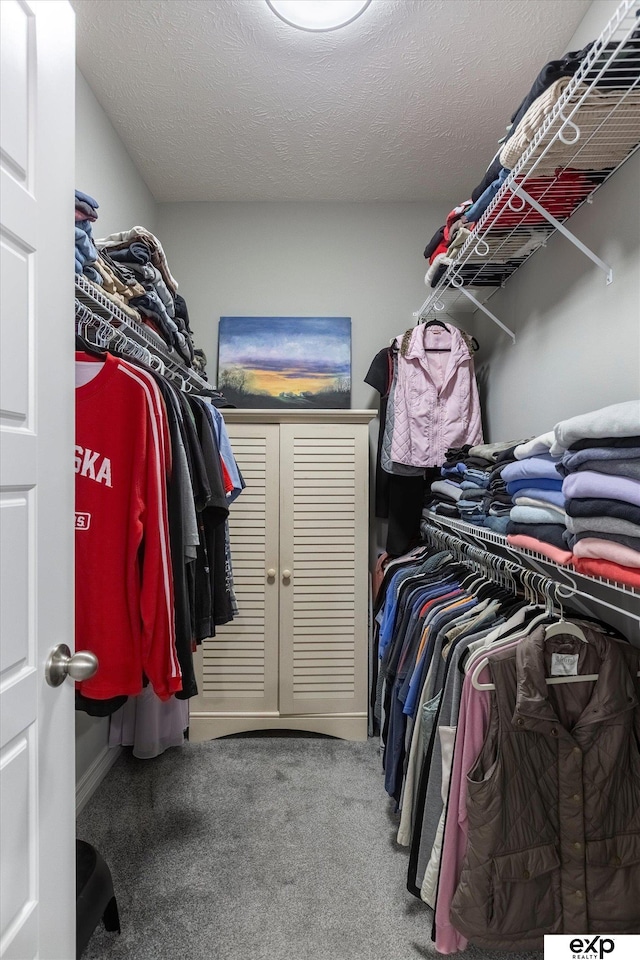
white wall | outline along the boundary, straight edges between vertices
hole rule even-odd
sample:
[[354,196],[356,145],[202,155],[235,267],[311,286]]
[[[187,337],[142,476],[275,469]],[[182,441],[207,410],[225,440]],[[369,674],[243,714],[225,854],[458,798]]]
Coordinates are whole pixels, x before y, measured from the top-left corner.
[[[607,287],[603,273],[565,238],[558,234],[511,278],[504,289],[491,299],[490,309],[517,334],[515,346],[489,319],[477,312],[473,326],[481,347],[477,360],[486,434],[491,441],[515,438],[547,431],[560,419],[640,395],[640,155],[638,151],[596,194],[591,205],[584,205],[566,226],[613,269],[614,282]],[[567,47],[576,50],[597,37],[616,9],[616,0],[595,0]]]
[[598,36],[615,13],[621,0],[593,0],[568,44],[566,50],[579,50]]
[[110,233],[127,229],[135,225],[144,225],[153,232],[156,221],[156,203],[150,191],[110,121],[81,72],[76,70],[76,187],[93,196],[99,203],[99,217],[93,228],[95,237],[104,237]]
[[[77,70],[76,79],[76,187],[93,196],[99,203],[99,217],[94,226],[94,236],[99,237],[140,224],[154,230],[156,222],[156,204],[153,197],[83,75]],[[79,711],[76,715],[76,782],[80,781],[107,746],[108,720],[92,718]],[[77,648],[82,648],[82,637],[76,637]]]
[[187,304],[196,339],[207,355],[211,380],[216,372],[218,320],[220,316],[350,316],[352,320],[352,407],[371,407],[376,395],[362,380],[374,355],[393,337],[414,324],[412,314],[425,299],[423,247],[442,221],[442,211],[421,203],[304,203],[219,202],[215,203],[167,203],[158,206],[158,232]]
[[[413,313],[425,299],[424,275],[427,264],[422,255],[423,247],[443,221],[443,210],[423,203],[220,202],[159,204],[158,211],[158,232],[187,304],[197,343],[207,353],[210,379],[216,380],[218,324],[219,316],[350,316],[352,320],[352,407],[377,408],[379,395],[363,381],[373,357],[394,337],[415,324]],[[382,524],[375,521],[371,510],[371,550],[387,539]],[[378,419],[371,424],[371,456],[373,460],[377,443]]]

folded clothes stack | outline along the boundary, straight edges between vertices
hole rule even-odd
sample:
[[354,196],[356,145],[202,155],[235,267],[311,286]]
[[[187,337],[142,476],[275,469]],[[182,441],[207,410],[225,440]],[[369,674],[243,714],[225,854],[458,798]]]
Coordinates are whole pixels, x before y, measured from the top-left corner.
[[496,454],[496,464],[491,472],[484,505],[485,516],[484,525],[487,529],[502,535],[506,534],[513,500],[507,490],[506,482],[503,478],[502,474],[507,465],[515,461],[514,452],[517,444],[511,442],[502,445],[502,449]]
[[574,556],[574,565],[579,572],[608,578],[634,586],[640,586],[640,401],[635,400],[614,405],[559,423],[555,429],[554,452],[562,454],[557,470],[562,477],[567,514],[565,539]]
[[505,535],[511,545],[541,553],[556,563],[573,565],[578,572],[640,587],[640,399],[613,405],[557,423],[553,430],[515,445],[512,441],[449,449],[441,474],[432,484],[425,503],[425,518],[432,514],[464,520]]
[[564,496],[562,490],[562,480],[556,468],[561,458],[551,456],[549,452],[528,454],[531,449],[538,449],[534,441],[517,446],[514,451],[515,461],[504,468],[502,476],[513,503],[507,528],[507,538],[510,543],[542,553],[559,563],[569,563],[572,558],[564,540],[565,524]]
[[437,231],[426,246],[424,253],[425,258],[429,260],[430,265],[425,277],[425,285],[435,286],[438,281],[447,268],[457,257],[460,250],[471,233],[466,226],[465,211],[472,205],[470,199],[455,207],[448,215],[444,226]]
[[97,220],[99,204],[95,199],[82,191],[75,190],[75,273],[84,275],[95,283],[102,285],[101,274],[95,269],[95,264],[98,257],[98,253],[93,239],[91,223]]
[[435,480],[432,484],[426,505],[428,510],[437,514],[461,519],[476,525],[485,525],[489,509],[494,499],[490,486],[496,469],[496,462],[511,444],[502,442],[457,448],[450,448],[447,452],[447,457],[441,469],[442,478]]
[[194,358],[194,347],[185,303],[182,297],[178,306],[178,285],[170,271],[165,253],[159,239],[143,227],[136,226],[128,230],[113,234],[96,242],[101,252],[109,257],[112,268],[114,264],[124,268],[133,278],[137,285],[136,295],[128,298],[128,305],[137,311],[145,324],[153,330],[171,347],[177,352],[184,363],[190,366]]
[[98,203],[94,198],[80,190],[75,191],[75,272],[82,275],[101,288],[102,295],[113,303],[130,318],[144,325],[169,347],[173,355],[206,379],[206,357],[203,350],[195,350],[186,301],[178,292],[178,284],[172,275],[161,243],[152,233],[140,226],[93,241],[92,225],[98,218]]
[[[488,463],[483,468],[464,462],[460,485],[461,489],[461,495],[456,504],[459,518],[467,522],[477,525],[483,525],[485,517],[483,506],[487,493],[490,476],[490,467]],[[473,462],[477,463],[479,459],[475,454],[470,454],[470,459],[473,458]]]

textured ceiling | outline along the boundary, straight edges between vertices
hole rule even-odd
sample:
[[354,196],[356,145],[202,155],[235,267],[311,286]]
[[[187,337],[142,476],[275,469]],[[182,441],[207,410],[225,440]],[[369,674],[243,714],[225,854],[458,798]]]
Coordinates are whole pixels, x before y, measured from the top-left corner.
[[337,32],[316,35],[293,29],[275,17],[262,0],[72,0],[77,16],[79,65],[158,201],[239,200],[313,200],[376,201],[461,200],[476,182],[493,155],[497,138],[543,63],[563,53],[590,0],[374,0],[359,20]]

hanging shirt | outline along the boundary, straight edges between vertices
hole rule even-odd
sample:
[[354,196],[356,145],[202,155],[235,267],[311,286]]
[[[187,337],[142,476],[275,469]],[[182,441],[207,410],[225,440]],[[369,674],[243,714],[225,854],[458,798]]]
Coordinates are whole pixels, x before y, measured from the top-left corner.
[[79,646],[97,654],[100,668],[94,677],[76,685],[83,696],[99,700],[141,693],[144,675],[162,700],[181,689],[181,674],[175,648],[172,570],[170,561],[167,510],[167,478],[172,464],[164,403],[151,376],[126,362],[107,354],[102,366],[83,353],[76,354],[79,385],[76,389],[76,435],[75,458],[76,486],[76,634]]
[[246,485],[239,469],[233,453],[225,421],[216,407],[211,403],[205,403],[205,410],[212,423],[216,440],[222,460],[232,483],[232,490],[226,494],[230,504],[236,500]]
[[453,326],[443,329],[420,324],[395,341],[398,351],[398,366],[394,397],[394,424],[389,458],[395,463],[424,467],[440,466],[445,461],[447,448],[483,443],[479,400],[472,353],[463,333]]

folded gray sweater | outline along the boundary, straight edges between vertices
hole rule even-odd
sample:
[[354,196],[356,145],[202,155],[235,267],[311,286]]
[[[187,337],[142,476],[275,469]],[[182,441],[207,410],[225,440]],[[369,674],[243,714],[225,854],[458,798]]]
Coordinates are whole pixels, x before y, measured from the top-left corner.
[[640,525],[631,522],[620,518],[610,516],[590,517],[575,517],[567,515],[566,523],[567,529],[572,533],[579,533],[586,530],[593,531],[595,535],[599,532],[603,532],[615,534],[620,534],[632,537],[640,537]]

